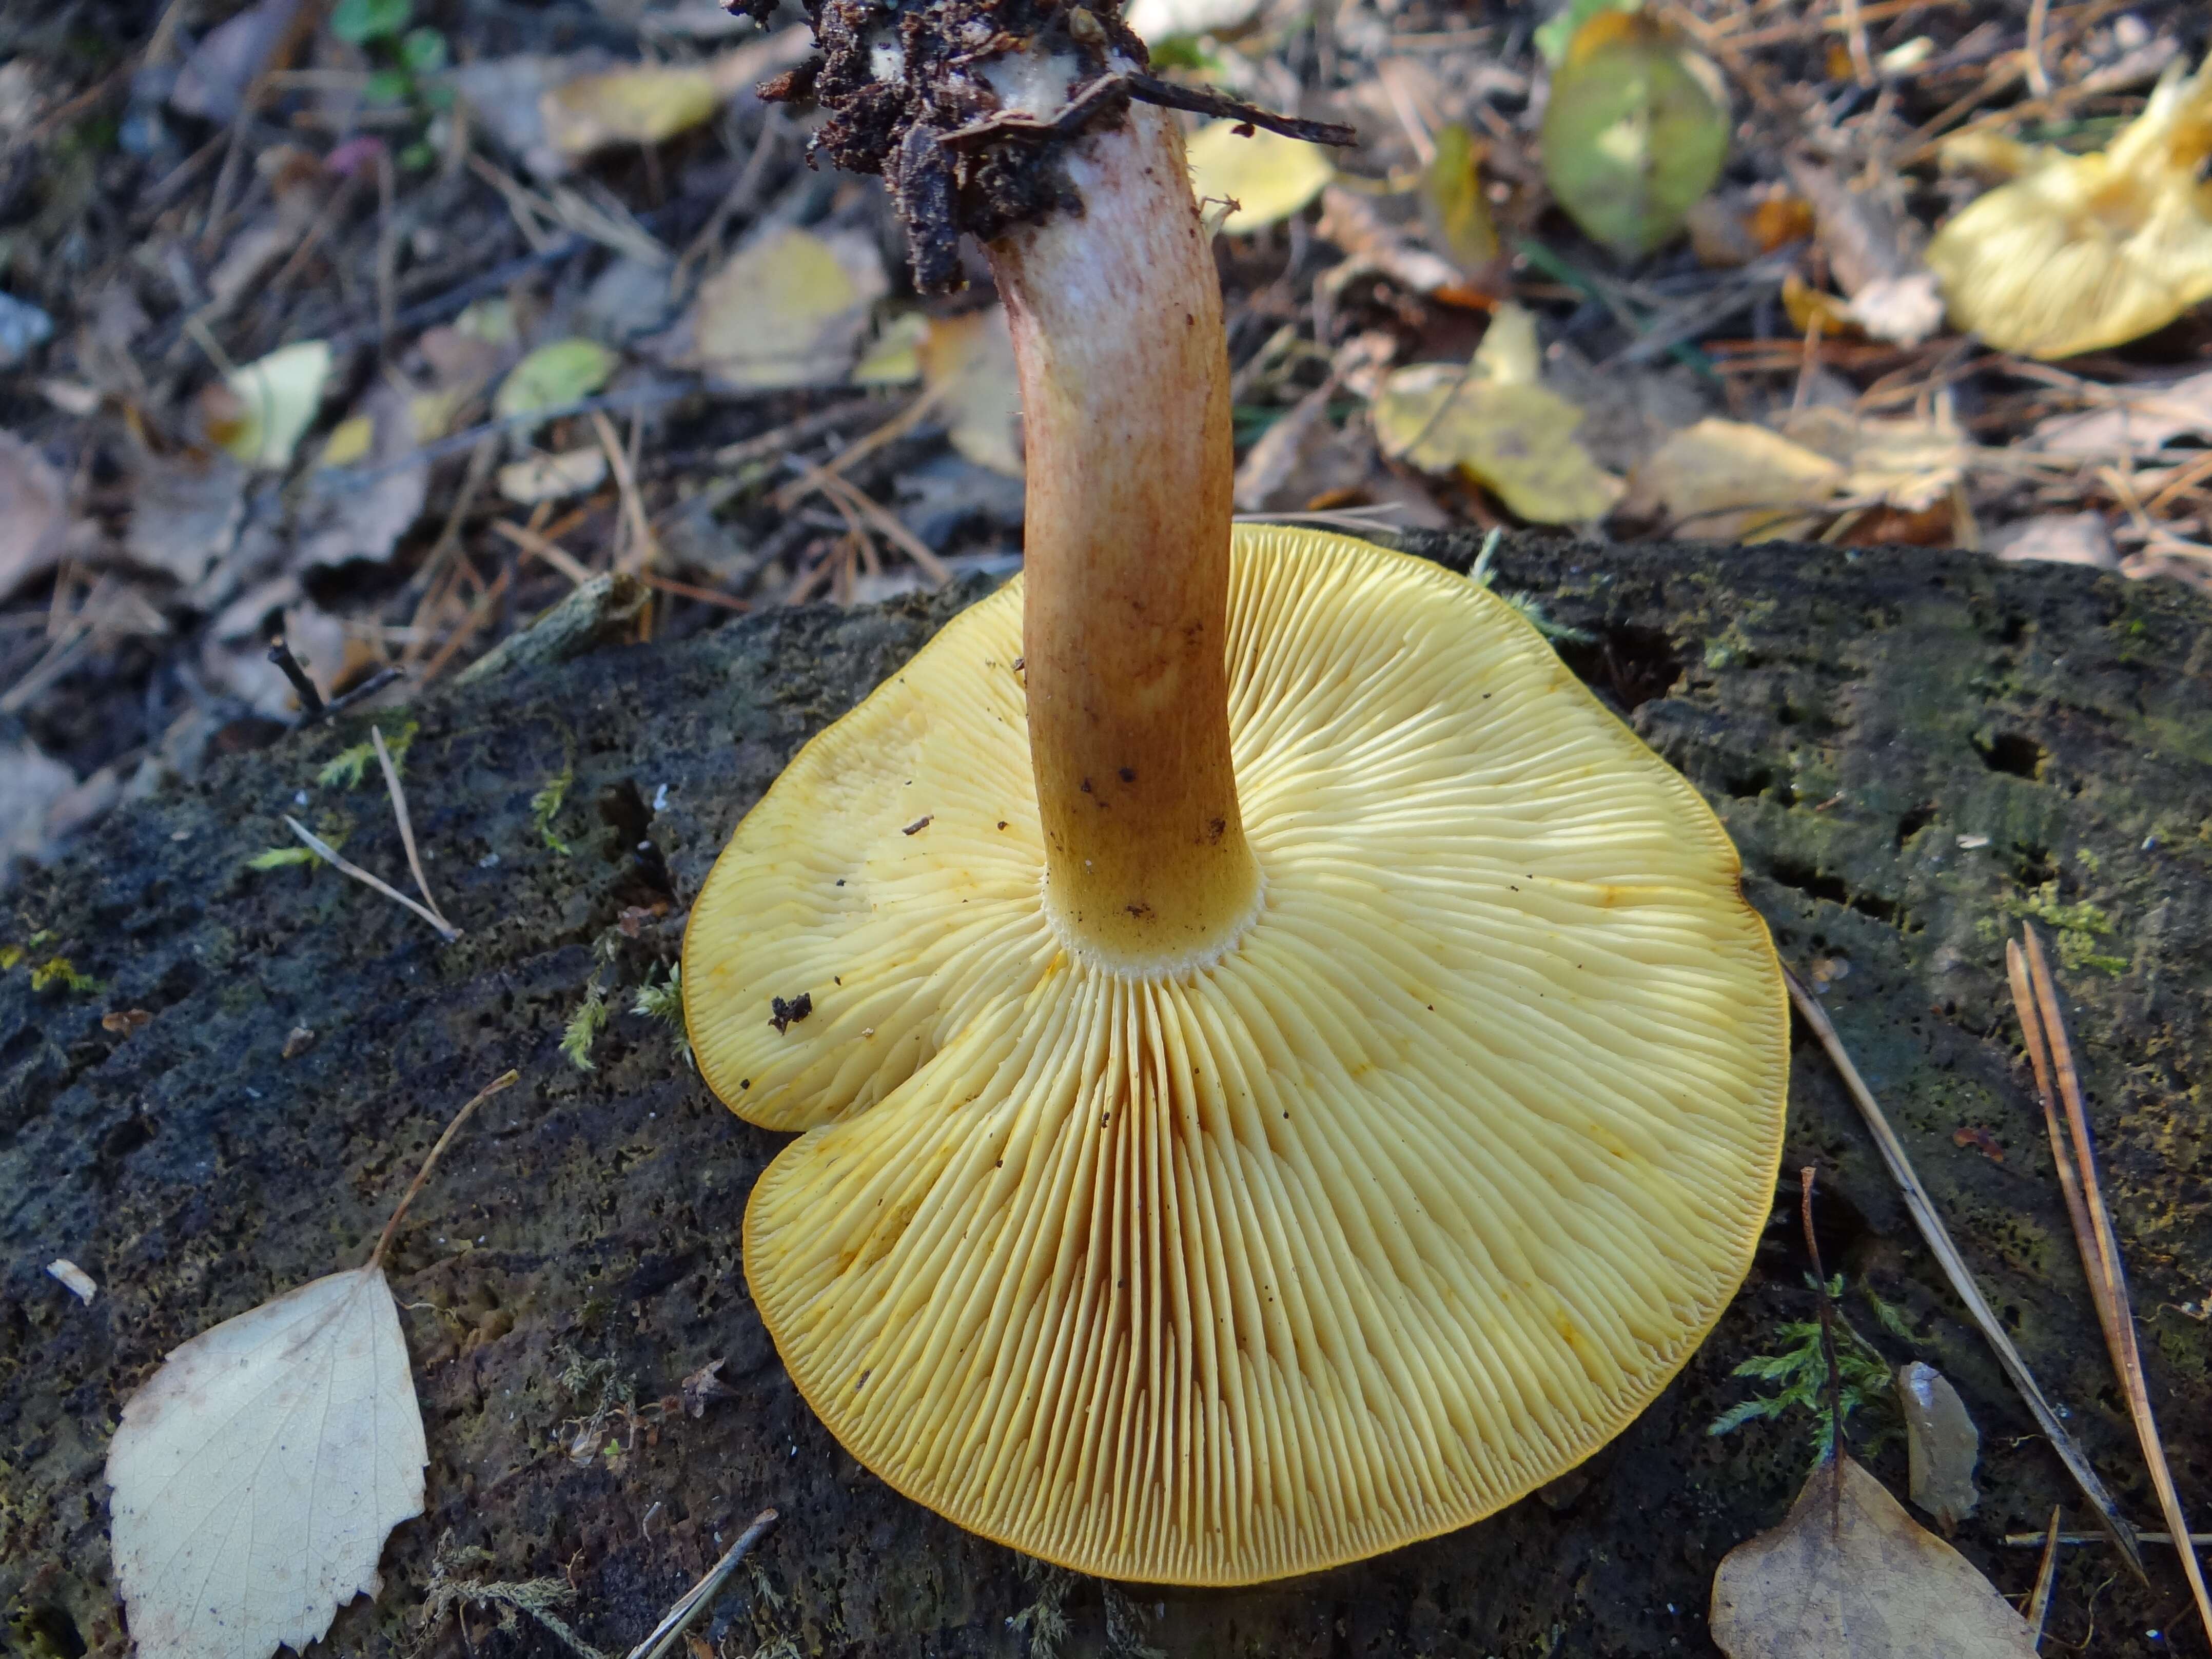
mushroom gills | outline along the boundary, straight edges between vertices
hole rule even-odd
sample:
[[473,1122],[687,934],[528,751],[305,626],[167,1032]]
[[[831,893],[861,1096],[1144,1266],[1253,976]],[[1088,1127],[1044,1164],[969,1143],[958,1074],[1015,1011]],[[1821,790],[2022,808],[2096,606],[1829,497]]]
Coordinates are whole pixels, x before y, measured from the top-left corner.
[[[1787,1076],[1787,1009],[1767,930],[1741,896],[1735,852],[1703,799],[1584,690],[1531,626],[1486,591],[1435,566],[1334,535],[1240,526],[1232,548],[1226,657],[1236,788],[1264,887],[1257,916],[1209,965],[1117,970],[1068,951],[1048,916],[1024,703],[1018,582],[969,610],[857,709],[811,741],[743,823],[694,907],[683,973],[691,1042],[709,1085],[750,1121],[801,1133],[759,1180],[744,1218],[744,1263],[756,1302],[800,1391],[846,1447],[893,1486],[971,1529],[1081,1571],[1151,1582],[1231,1584],[1317,1569],[1467,1524],[1556,1477],[1619,1431],[1681,1367],[1742,1280],[1775,1188]],[[769,1000],[804,988],[813,1015],[775,1031]]]

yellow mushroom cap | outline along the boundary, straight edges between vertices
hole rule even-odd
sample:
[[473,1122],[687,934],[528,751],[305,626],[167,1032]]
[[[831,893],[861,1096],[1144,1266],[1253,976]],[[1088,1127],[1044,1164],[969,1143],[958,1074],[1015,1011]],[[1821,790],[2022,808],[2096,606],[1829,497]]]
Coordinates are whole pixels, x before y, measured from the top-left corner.
[[[968,611],[854,712],[813,739],[741,825],[694,907],[683,973],[690,1035],[705,1078],[747,1120],[802,1133],[759,1179],[744,1223],[751,1293],[799,1390],[848,1450],[895,1487],[973,1530],[1075,1570],[1127,1580],[1229,1585],[1362,1558],[1485,1516],[1578,1462],[1624,1426],[1680,1368],[1741,1281],[1774,1193],[1787,1080],[1787,1007],[1768,933],[1740,894],[1737,854],[1698,794],[1588,694],[1528,623],[1485,589],[1435,566],[1342,538],[1272,527],[1236,532],[1229,617],[1231,731],[1243,821],[1265,882],[1259,915],[1219,960],[1143,976],[1089,967],[1057,939],[1039,896],[1043,865],[1024,726],[1019,592],[1012,586]],[[776,1030],[770,1000],[812,1006]]]

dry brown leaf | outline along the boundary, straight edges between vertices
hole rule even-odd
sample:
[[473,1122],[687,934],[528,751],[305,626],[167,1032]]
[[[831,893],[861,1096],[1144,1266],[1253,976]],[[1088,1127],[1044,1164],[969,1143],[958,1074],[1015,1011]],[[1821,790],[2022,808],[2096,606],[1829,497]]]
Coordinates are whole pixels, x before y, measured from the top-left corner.
[[1783,1525],[1740,1545],[1724,1559],[1715,1577],[1710,1626],[1714,1642],[1733,1659],[2034,1659],[2036,1647],[2026,1622],[1964,1557],[1917,1524],[1875,1479],[1844,1455],[1823,1463],[1810,1476]]
[[325,1633],[339,1606],[381,1589],[376,1564],[391,1528],[422,1511],[427,1453],[404,1340],[380,1265],[320,1278],[210,1329],[179,1347],[125,1407],[107,1461],[115,1570],[140,1659],[261,1659],[280,1644],[301,1650]]
[[42,573],[59,559],[68,532],[67,493],[63,479],[36,447],[8,433],[0,433],[0,598],[5,598],[23,582]]
[[[1906,1429],[1909,1460],[1909,1494],[1913,1503],[1936,1518],[1947,1532],[1973,1512],[1980,1498],[1972,1480],[1978,1457],[1979,1435],[1954,1387],[1933,1367],[1916,1360],[1898,1369],[1895,1387]],[[1994,1156],[2002,1163],[2002,1148]]]
[[2205,371],[2175,381],[2107,387],[2112,401],[2104,408],[2051,417],[2039,424],[2032,437],[2036,447],[2051,453],[2099,457],[2154,451],[2179,436],[2212,437],[2212,371]]
[[2101,514],[2087,512],[2075,514],[2047,514],[2000,530],[1988,538],[1987,550],[2005,562],[2051,561],[2111,569],[2118,564],[2118,556],[2109,527]]
[[1921,512],[1943,499],[1961,479],[1972,450],[1947,402],[1939,402],[1928,418],[1878,419],[1859,417],[1850,410],[1823,406],[1804,410],[1784,423],[1787,436],[1846,468],[1841,493],[1862,504],[1880,503],[1908,513]]
[[2051,359],[2125,343],[2163,326],[2212,294],[2212,185],[2198,177],[2212,147],[2212,55],[2194,76],[2182,78],[2178,63],[2154,90],[2142,114],[2105,150],[2085,155],[2008,153],[2002,159],[2026,174],[1978,198],[1942,228],[1927,252],[1955,321],[1998,349]]
[[1751,542],[1802,536],[1818,520],[1816,513],[1836,496],[1846,473],[1837,461],[1762,427],[1709,416],[1668,439],[1638,467],[1632,478],[1627,508],[1637,516],[1662,518],[1672,532],[1696,538]]

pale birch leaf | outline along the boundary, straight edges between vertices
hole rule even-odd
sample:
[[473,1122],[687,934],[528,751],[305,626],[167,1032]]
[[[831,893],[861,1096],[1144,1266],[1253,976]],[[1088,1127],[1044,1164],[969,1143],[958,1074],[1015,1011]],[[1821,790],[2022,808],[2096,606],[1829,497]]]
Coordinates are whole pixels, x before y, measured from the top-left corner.
[[357,1595],[379,1593],[378,1559],[389,1531],[422,1510],[427,1449],[398,1313],[380,1266],[319,1278],[185,1342],[125,1406],[108,1455],[114,1567],[141,1659],[263,1659],[281,1644],[301,1650],[326,1632],[337,1609]]
[[1965,1558],[1917,1523],[1880,1482],[1846,1456],[1820,1465],[1809,1478],[1784,1524],[1740,1545],[1723,1559],[1714,1580],[1711,1627],[1713,1641],[1733,1659],[2034,1659],[2037,1647],[2026,1621]]

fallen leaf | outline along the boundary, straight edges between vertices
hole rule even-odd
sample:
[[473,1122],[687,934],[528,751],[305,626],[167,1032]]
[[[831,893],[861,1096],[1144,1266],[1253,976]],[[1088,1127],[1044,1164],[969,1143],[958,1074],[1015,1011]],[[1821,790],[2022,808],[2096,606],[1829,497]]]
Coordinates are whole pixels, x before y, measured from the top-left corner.
[[933,321],[916,353],[924,383],[936,395],[955,451],[976,464],[1012,478],[1024,477],[1019,392],[1012,344],[1003,308],[994,305],[982,310]]
[[8,433],[0,433],[0,598],[5,598],[21,584],[49,569],[59,558],[66,541],[68,527],[67,495],[64,479],[35,447]]
[[1340,432],[1329,418],[1329,404],[1342,394],[1334,384],[1324,384],[1276,419],[1253,445],[1237,470],[1234,486],[1235,506],[1246,514],[1310,510],[1318,500],[1363,492],[1374,465],[1373,448],[1358,441],[1351,431]]
[[217,396],[204,400],[209,434],[220,447],[249,467],[279,471],[289,465],[299,441],[317,417],[334,362],[329,343],[315,339],[285,347],[227,374]]
[[1533,32],[1531,40],[1547,64],[1556,68],[1565,59],[1573,39],[1583,26],[1599,15],[1607,11],[1627,12],[1638,9],[1643,0],[1572,0]]
[[127,1036],[151,1024],[153,1017],[148,1010],[133,1008],[112,1012],[103,1016],[101,1022],[102,1029],[112,1034]]
[[[1912,1502],[1931,1515],[1948,1533],[1974,1511],[1980,1497],[1972,1480],[1978,1457],[1979,1435],[1954,1387],[1933,1367],[1915,1360],[1898,1369],[1895,1385],[1906,1427],[1909,1462],[1909,1494]],[[1994,1156],[2002,1162],[2001,1148]]]
[[674,364],[704,371],[714,381],[733,389],[765,389],[833,384],[847,376],[867,325],[870,308],[890,288],[880,251],[872,235],[842,230],[823,235],[788,227],[775,228],[738,250],[716,274],[702,283],[691,308],[665,349]]
[[1187,148],[1194,191],[1201,204],[1234,203],[1236,207],[1220,222],[1219,231],[1231,235],[1244,235],[1296,215],[1314,200],[1334,177],[1335,170],[1324,147],[1226,119],[1209,123],[1189,139]]
[[1449,122],[1435,134],[1435,155],[1422,174],[1421,196],[1424,216],[1431,236],[1464,274],[1473,275],[1498,258],[1501,245],[1482,179],[1480,164],[1483,148],[1462,124]]
[[2212,148],[2212,54],[2193,76],[2183,78],[2179,63],[2160,81],[2142,113],[2104,150],[2077,156],[2052,149],[2034,156],[2009,158],[2030,170],[1975,200],[1943,226],[1927,252],[1955,321],[1997,349],[2049,360],[2126,343],[2165,325],[2212,294],[2212,185],[2198,176]]
[[77,1297],[82,1305],[89,1306],[96,1297],[99,1289],[97,1283],[79,1266],[65,1258],[58,1258],[46,1265],[46,1273]]
[[1578,28],[1553,80],[1542,124],[1543,173],[1556,198],[1589,235],[1626,258],[1646,253],[1671,238],[1718,176],[1729,147],[1729,120],[1711,67],[1683,51],[1656,21],[1644,14],[1607,10],[1593,16]]
[[1953,1133],[1954,1145],[1962,1149],[1972,1149],[1995,1163],[2003,1164],[2006,1156],[2004,1149],[1992,1131],[1984,1125],[1959,1127]]
[[1234,33],[1251,22],[1261,10],[1265,0],[1134,0],[1125,15],[1128,27],[1149,45],[1173,38]]
[[0,891],[11,885],[21,864],[43,862],[50,852],[46,821],[52,809],[76,786],[77,779],[69,765],[46,754],[36,744],[25,740],[0,745]]
[[908,312],[884,323],[873,343],[869,346],[850,376],[854,384],[866,386],[896,386],[910,384],[921,379],[921,347],[931,332],[932,319],[924,313]]
[[[335,567],[356,560],[385,562],[421,515],[427,501],[430,468],[419,447],[441,433],[418,426],[425,400],[402,386],[381,380],[373,385],[353,416],[334,430],[322,456],[322,466],[307,479],[295,543],[296,564],[304,567]],[[353,450],[358,473],[332,464],[332,450],[343,454]]]
[[1664,519],[1669,533],[1699,538],[1753,542],[1802,536],[1818,520],[1812,511],[1834,498],[1846,473],[1835,460],[1762,427],[1709,416],[1668,440],[1632,474],[1627,507],[1637,516]]
[[1875,279],[1859,289],[1845,308],[1846,314],[1866,335],[1904,346],[1917,345],[1933,335],[1942,325],[1945,311],[1934,272],[1923,270]]
[[503,420],[572,405],[591,396],[608,381],[618,362],[615,354],[595,341],[574,337],[537,347],[510,371],[494,398],[494,412]]
[[246,470],[228,454],[185,451],[167,458],[142,453],[134,457],[129,469],[131,515],[123,549],[127,558],[140,568],[162,572],[183,584],[196,582],[236,544],[246,514]]
[[2042,560],[2106,568],[2117,567],[2118,556],[2109,528],[2101,514],[2087,512],[2071,514],[2047,514],[1997,531],[1988,538],[1987,550],[2001,561],[2020,562]]
[[572,161],[618,143],[655,144],[706,121],[720,108],[725,93],[714,74],[705,67],[666,64],[639,66],[580,77],[541,94],[539,112],[549,141]]
[[1949,401],[1940,398],[1929,418],[1880,419],[1860,417],[1848,409],[1824,406],[1806,409],[1784,423],[1788,436],[1845,467],[1841,493],[1862,503],[1878,502],[1909,513],[1925,510],[1947,495],[1960,480],[1972,447],[1957,425]]
[[380,1594],[379,1558],[392,1528],[422,1510],[427,1449],[405,1343],[382,1262],[397,1227],[443,1152],[479,1103],[519,1080],[511,1071],[474,1096],[446,1127],[361,1268],[322,1277],[209,1329],[179,1346],[125,1405],[107,1456],[112,1565],[140,1659],[264,1659],[281,1644],[303,1653],[355,1595]]
[[2045,419],[2035,428],[2032,441],[2035,447],[2050,453],[2104,458],[2153,452],[2178,437],[2212,438],[2212,370],[2181,379],[2100,388],[2110,399],[2105,407]]
[[1494,386],[1535,386],[1540,378],[1542,356],[1534,315],[1529,310],[1510,300],[1498,302],[1474,356],[1472,367],[1475,374]]
[[1382,453],[1433,473],[1458,473],[1492,491],[1514,514],[1534,524],[1583,523],[1604,517],[1621,497],[1622,482],[1597,466],[1572,435],[1583,417],[1580,408],[1538,385],[1498,383],[1448,364],[1426,364],[1397,371],[1388,377],[1370,410]]
[[1386,222],[1369,202],[1339,185],[1331,185],[1322,192],[1322,210],[1316,229],[1321,238],[1346,251],[1346,261],[1317,279],[1316,293],[1333,296],[1364,273],[1377,273],[1411,292],[1464,307],[1486,308],[1488,299],[1469,289],[1452,262],[1425,248],[1413,246],[1398,228]]
[[1732,1659],[2033,1659],[2037,1648],[2025,1621],[1958,1552],[1919,1526],[1877,1480],[1846,1455],[1824,1462],[1808,1479],[1783,1525],[1740,1545],[1724,1559],[1715,1577],[1711,1616],[1712,1639]]
[[260,1659],[280,1644],[301,1650],[324,1635],[342,1604],[381,1589],[377,1564],[389,1531],[422,1510],[427,1451],[403,1334],[380,1264],[314,1280],[182,1344],[125,1406],[108,1455],[114,1567],[141,1659]]
[[292,34],[294,21],[302,0],[261,0],[206,32],[179,69],[167,98],[170,106],[183,113],[226,127],[237,117],[246,91]]
[[526,506],[568,499],[597,489],[605,479],[608,465],[605,450],[596,445],[554,454],[535,453],[499,468],[496,479],[500,493],[507,501]]

